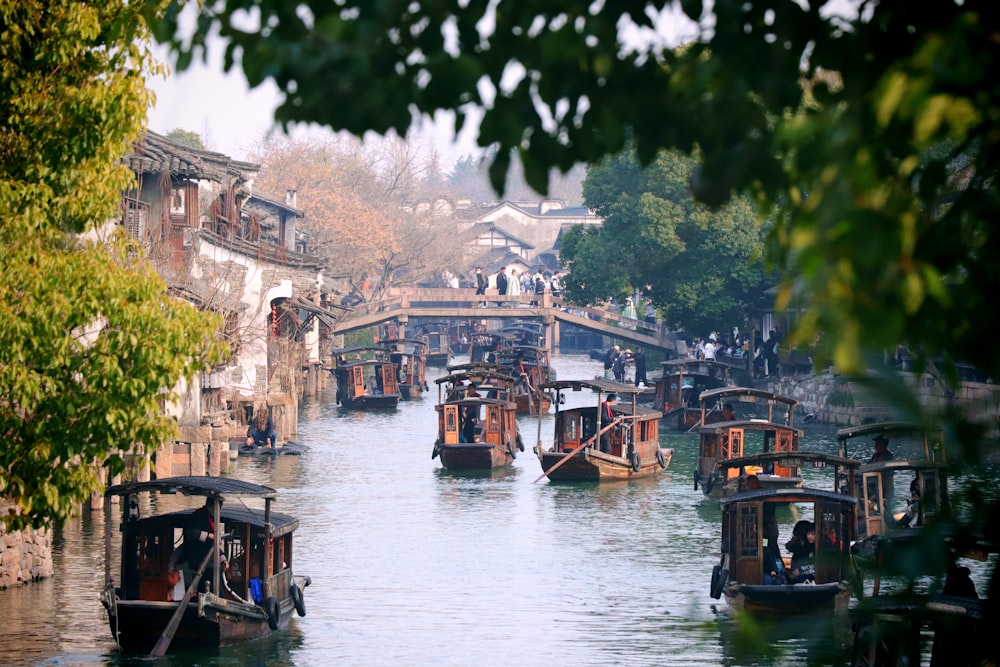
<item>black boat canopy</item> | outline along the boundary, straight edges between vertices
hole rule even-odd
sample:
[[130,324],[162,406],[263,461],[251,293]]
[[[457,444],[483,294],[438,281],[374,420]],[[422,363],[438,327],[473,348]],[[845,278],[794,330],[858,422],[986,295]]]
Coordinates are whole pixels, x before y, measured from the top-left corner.
[[158,479],[144,482],[133,482],[111,486],[105,490],[105,497],[128,495],[145,491],[158,491],[164,493],[179,493],[187,495],[224,498],[228,496],[247,496],[271,499],[277,498],[277,491],[268,487],[230,478],[207,476],[179,476]]

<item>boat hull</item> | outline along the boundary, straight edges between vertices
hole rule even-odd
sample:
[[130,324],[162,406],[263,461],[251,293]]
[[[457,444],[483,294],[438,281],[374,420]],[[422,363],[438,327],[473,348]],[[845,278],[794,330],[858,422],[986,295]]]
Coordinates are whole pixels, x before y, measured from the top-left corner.
[[429,367],[438,367],[443,368],[448,366],[451,356],[450,352],[428,352],[426,358],[426,365]]
[[545,451],[538,454],[543,471],[551,471],[547,475],[552,482],[567,481],[615,481],[647,478],[658,475],[668,468],[672,458],[673,450],[661,448],[662,456],[662,464],[658,456],[642,458],[637,471],[628,459],[604,453],[588,447],[585,451],[578,453],[554,470],[550,470],[566,457],[568,453]]
[[[266,613],[259,606],[233,602],[203,594],[200,600],[190,601],[170,643],[171,648],[189,648],[222,647],[265,637],[275,631],[269,625]],[[176,610],[178,603],[158,601],[130,601],[118,600],[108,614],[110,630],[122,648],[131,651],[149,652],[154,646]],[[290,597],[279,602],[281,610],[277,631],[286,628],[295,610]]]
[[551,398],[546,395],[530,397],[526,394],[515,395],[516,414],[531,414],[546,413],[551,409],[552,403]]
[[366,395],[368,394],[353,398],[341,398],[341,406],[348,409],[367,410],[384,410],[397,408],[400,398],[400,394],[380,395]]
[[508,447],[486,443],[461,443],[459,444],[435,444],[437,454],[440,458],[443,467],[453,470],[464,470],[487,469],[511,465],[516,455],[513,447]]
[[827,610],[846,612],[849,604],[849,589],[844,582],[819,584],[769,585],[753,585],[730,582],[724,589],[727,602],[731,607],[752,613],[766,615],[788,615]]
[[420,398],[423,394],[424,390],[422,386],[418,384],[401,384],[399,386],[401,397],[405,400],[410,400]]

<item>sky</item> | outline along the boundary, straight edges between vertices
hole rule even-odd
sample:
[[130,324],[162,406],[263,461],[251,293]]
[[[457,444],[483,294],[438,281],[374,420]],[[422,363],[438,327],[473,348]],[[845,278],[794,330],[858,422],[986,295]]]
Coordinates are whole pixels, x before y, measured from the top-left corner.
[[[283,99],[274,81],[268,80],[251,90],[241,70],[236,66],[225,74],[222,63],[222,46],[217,42],[210,45],[209,62],[196,61],[184,72],[170,74],[167,78],[156,77],[146,83],[156,94],[156,101],[148,116],[149,129],[163,135],[177,128],[194,132],[201,136],[208,149],[222,153],[239,160],[245,160],[255,147],[271,131],[283,136],[282,129],[273,122],[273,112]],[[466,133],[455,143],[450,120],[442,118],[439,122],[428,127],[418,136],[438,151],[445,165],[450,165],[466,155],[481,153],[475,144],[475,137]],[[153,46],[158,59],[169,65],[171,60],[165,48]]]

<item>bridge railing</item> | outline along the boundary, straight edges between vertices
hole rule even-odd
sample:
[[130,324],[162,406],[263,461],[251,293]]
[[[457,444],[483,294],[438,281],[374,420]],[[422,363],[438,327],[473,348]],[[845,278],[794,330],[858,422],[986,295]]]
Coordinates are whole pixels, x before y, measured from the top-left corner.
[[615,310],[590,306],[578,306],[548,292],[541,295],[526,293],[514,296],[501,295],[494,289],[487,289],[485,295],[476,295],[474,289],[468,288],[390,288],[383,299],[356,305],[348,319],[354,319],[369,315],[397,310],[407,310],[411,316],[418,315],[412,310],[427,307],[477,308],[485,301],[487,308],[534,308],[555,310],[610,326],[617,327],[662,340],[666,339],[672,332],[659,322],[649,322],[643,319],[624,318]]

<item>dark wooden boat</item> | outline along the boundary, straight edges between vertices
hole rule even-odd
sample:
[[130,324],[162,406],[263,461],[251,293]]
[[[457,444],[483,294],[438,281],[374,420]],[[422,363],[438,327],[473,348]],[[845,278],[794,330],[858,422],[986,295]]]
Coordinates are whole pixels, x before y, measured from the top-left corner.
[[802,486],[802,480],[798,469],[773,460],[760,468],[745,462],[744,467],[722,465],[732,459],[742,459],[749,453],[784,453],[797,452],[802,431],[794,427],[793,408],[799,401],[769,391],[742,387],[726,387],[701,393],[702,420],[706,419],[710,412],[719,412],[725,403],[732,403],[738,412],[762,416],[714,422],[699,427],[699,460],[695,475],[695,489],[700,488],[706,496],[719,497],[736,488],[741,475],[753,474],[764,488],[790,487]]
[[469,359],[470,363],[497,363],[499,353],[506,347],[513,344],[514,340],[512,336],[498,332],[477,332],[472,335],[470,340]]
[[447,322],[423,322],[417,328],[417,337],[427,343],[426,358],[426,366],[444,368],[450,363],[452,354]]
[[[995,641],[989,628],[996,628],[996,617],[989,618],[989,609],[995,609],[992,599],[982,599],[970,575],[970,569],[963,563],[969,559],[982,562],[995,558],[1000,546],[988,531],[946,522],[937,526],[933,534],[892,533],[878,543],[880,557],[877,561],[872,595],[859,601],[850,614],[854,636],[851,667],[894,667],[907,664],[939,666],[996,664],[989,659],[996,655]],[[904,573],[908,582],[902,590],[880,593],[879,583],[882,573],[901,575],[899,564],[922,564],[924,571]],[[912,584],[915,576],[920,576],[926,587],[914,588]]]
[[[552,481],[604,481],[637,479],[658,475],[669,466],[674,450],[659,447],[659,411],[644,410],[637,406],[636,395],[642,391],[634,387],[601,380],[561,380],[540,385],[543,390],[555,392],[556,411],[553,442],[548,449],[543,448],[540,438],[541,416],[539,412],[539,439],[535,449],[545,475]],[[581,392],[584,388],[596,392],[596,402],[585,407],[561,409],[567,392]],[[610,423],[604,421],[600,407],[606,393],[621,394],[625,400],[613,407],[614,421]],[[604,453],[600,448],[600,436],[604,432],[609,436],[610,451]]]
[[511,344],[498,351],[497,364],[513,369],[515,378],[514,399],[518,414],[531,414],[546,413],[551,409],[552,397],[550,393],[541,388],[544,384],[556,380],[556,374],[549,364],[548,350],[542,347]]
[[524,451],[523,443],[518,431],[515,405],[511,399],[512,379],[508,372],[480,364],[470,364],[468,369],[452,373],[435,381],[438,386],[438,435],[432,451],[432,458],[440,457],[443,467],[453,470],[475,470],[490,469],[508,465],[513,462],[518,451]]
[[344,408],[365,410],[388,409],[396,409],[401,398],[397,377],[397,367],[390,361],[390,353],[386,348],[377,346],[364,346],[360,347],[345,348],[334,351],[335,366],[333,370],[337,383],[337,401]]
[[513,344],[534,347],[545,347],[545,337],[544,326],[541,322],[524,321],[520,320],[511,323],[510,325],[501,328],[500,332],[510,337]]
[[[305,615],[303,590],[310,582],[308,577],[293,575],[294,556],[293,535],[299,520],[271,511],[277,492],[270,488],[233,479],[213,477],[176,477],[111,486],[105,493],[105,589],[100,597],[108,613],[111,634],[120,646],[128,650],[151,652],[176,613],[179,621],[168,645],[175,648],[218,647],[260,638],[287,627],[292,614]],[[171,584],[186,568],[174,568],[180,551],[178,544],[185,527],[195,520],[195,510],[183,506],[191,503],[180,496],[226,500],[240,498],[241,502],[224,502],[214,513],[214,539],[207,553],[212,576],[207,590],[195,590],[187,602],[176,591],[197,587],[193,580],[197,565],[190,565],[182,584]],[[121,555],[119,579],[112,574],[113,552]],[[247,506],[245,499],[264,505],[260,508]],[[223,555],[229,568],[221,567]],[[140,515],[149,508],[149,516]]]
[[398,388],[402,398],[407,400],[421,397],[428,388],[426,377],[426,342],[422,340],[409,338],[381,339],[378,344],[389,350],[389,359],[397,369]]
[[876,542],[885,535],[903,532],[916,533],[933,517],[948,510],[948,481],[946,455],[942,433],[926,430],[918,424],[903,422],[880,422],[838,430],[838,445],[841,456],[870,457],[874,436],[884,437],[891,443],[893,459],[862,464],[856,493],[861,500],[858,516],[858,543],[854,550],[856,556],[868,560],[874,558],[877,548]]
[[[676,359],[662,362],[662,374],[655,382],[655,394],[654,407],[663,411],[664,422],[685,431],[700,423],[702,407],[699,402],[699,396],[706,391],[730,386],[730,367],[723,363],[710,360],[684,359]],[[718,410],[711,410],[717,406],[713,404],[709,406],[710,413],[707,417],[709,421],[715,421],[719,416]]]
[[[846,611],[850,598],[852,578],[850,548],[855,522],[856,497],[842,493],[841,488],[851,488],[856,476],[857,462],[816,452],[771,453],[760,457],[774,457],[786,468],[799,468],[807,465],[833,471],[833,490],[805,487],[760,488],[750,477],[743,477],[738,488],[722,498],[720,563],[713,568],[710,589],[711,597],[718,599],[724,596],[730,605],[752,613],[775,614],[798,614],[826,609]],[[778,548],[783,560],[781,568],[775,568],[776,581],[767,581],[764,559],[769,538],[781,545],[781,523],[787,524],[786,539],[790,536],[792,521],[810,518],[814,525],[815,551],[813,560],[808,563],[812,573],[803,568],[798,579],[784,578],[792,564]],[[729,461],[722,467],[743,467],[741,462]],[[768,537],[767,525],[773,526],[772,537]]]

